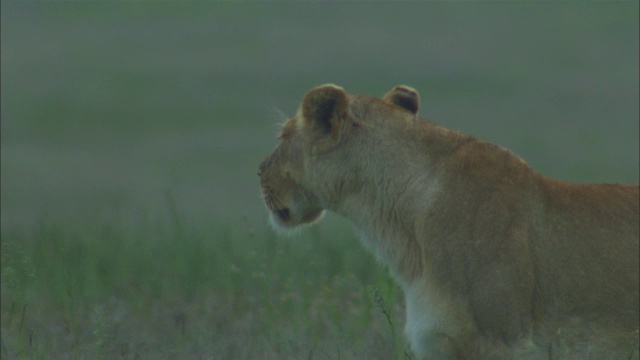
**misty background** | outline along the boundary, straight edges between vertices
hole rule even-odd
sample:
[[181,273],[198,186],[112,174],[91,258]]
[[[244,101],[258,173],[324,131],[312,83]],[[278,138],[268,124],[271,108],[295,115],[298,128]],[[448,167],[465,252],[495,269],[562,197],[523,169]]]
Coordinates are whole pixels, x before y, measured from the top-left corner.
[[336,83],[350,92],[380,96],[397,83],[416,87],[422,98],[421,115],[442,124],[510,148],[541,173],[566,180],[584,182],[638,182],[639,118],[638,2],[356,2],[273,3],[197,2],[42,2],[2,1],[1,64],[1,173],[2,225],[31,224],[44,217],[64,222],[117,218],[123,220],[164,215],[169,190],[185,216],[195,221],[266,222],[256,175],[257,164],[275,147],[278,125],[295,112],[305,92],[319,84]]

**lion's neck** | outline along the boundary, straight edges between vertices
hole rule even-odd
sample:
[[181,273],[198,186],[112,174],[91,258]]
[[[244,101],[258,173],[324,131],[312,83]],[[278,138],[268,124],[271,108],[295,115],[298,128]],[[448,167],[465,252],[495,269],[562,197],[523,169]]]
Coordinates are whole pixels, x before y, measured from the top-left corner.
[[351,196],[347,197],[336,211],[347,218],[354,222],[360,233],[363,243],[373,251],[383,261],[387,264],[401,283],[409,284],[423,273],[425,264],[425,250],[418,240],[421,231],[420,226],[425,221],[421,218],[427,212],[439,193],[439,181],[437,175],[424,169],[417,175],[413,172],[399,173],[390,166],[385,169],[380,169],[377,176],[364,181],[360,189]]
[[389,136],[383,136],[364,147],[380,149],[376,153],[366,152],[370,158],[360,159],[356,162],[352,173],[350,191],[331,209],[353,221],[362,235],[363,242],[377,254],[391,269],[402,283],[410,283],[425,271],[425,239],[418,240],[428,221],[425,217],[430,211],[435,201],[440,195],[440,190],[446,177],[439,173],[453,153],[462,145],[472,139],[467,135],[450,130],[424,120],[420,120],[404,128],[392,130],[399,133]]

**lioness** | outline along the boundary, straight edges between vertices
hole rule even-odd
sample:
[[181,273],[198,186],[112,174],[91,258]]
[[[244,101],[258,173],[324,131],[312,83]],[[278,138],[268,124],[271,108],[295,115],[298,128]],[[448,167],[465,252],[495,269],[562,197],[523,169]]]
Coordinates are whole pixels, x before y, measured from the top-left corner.
[[324,85],[308,91],[297,114],[283,125],[276,150],[259,166],[262,193],[275,225],[287,229],[319,220],[325,210],[333,211],[353,221],[362,235],[362,240],[388,267],[405,293],[407,315],[405,332],[414,353],[422,359],[637,358],[637,330],[639,326],[639,198],[639,185],[593,185],[568,183],[541,175],[508,150],[418,117],[419,97],[414,89],[397,85],[382,98],[347,94],[336,85]]

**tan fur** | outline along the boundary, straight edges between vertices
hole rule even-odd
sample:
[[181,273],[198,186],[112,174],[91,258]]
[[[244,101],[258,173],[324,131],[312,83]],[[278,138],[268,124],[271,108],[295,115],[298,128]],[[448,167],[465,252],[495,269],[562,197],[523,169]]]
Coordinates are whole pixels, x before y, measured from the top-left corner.
[[284,125],[277,148],[259,167],[264,199],[276,224],[287,229],[318,220],[326,209],[351,219],[362,234],[362,241],[387,265],[403,289],[407,304],[406,335],[416,356],[427,359],[456,359],[637,358],[637,332],[639,325],[639,264],[640,210],[638,185],[591,185],[567,183],[540,175],[514,154],[504,148],[443,127],[416,116],[420,99],[414,89],[397,85],[381,99],[367,96],[349,95],[333,84],[313,88],[304,98],[301,111]]

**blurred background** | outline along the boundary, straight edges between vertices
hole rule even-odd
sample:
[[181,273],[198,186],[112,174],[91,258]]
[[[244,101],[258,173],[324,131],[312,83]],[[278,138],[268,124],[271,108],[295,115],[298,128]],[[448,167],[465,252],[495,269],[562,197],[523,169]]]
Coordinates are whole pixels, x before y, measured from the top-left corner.
[[305,92],[316,85],[335,82],[349,92],[380,96],[398,83],[415,87],[421,95],[421,115],[438,123],[508,147],[545,175],[576,182],[639,182],[639,6],[637,1],[593,2],[285,2],[263,3],[209,2],[1,1],[1,110],[2,357],[114,358],[405,358],[401,336],[403,301],[384,271],[360,246],[345,223],[333,216],[297,240],[275,238],[267,227],[256,174],[258,164],[274,148],[280,123],[294,114]]
[[44,215],[69,220],[81,216],[130,216],[138,210],[154,214],[163,205],[165,189],[171,189],[187,215],[202,220],[263,216],[255,168],[275,145],[278,124],[293,114],[306,91],[319,84],[336,83],[350,92],[381,95],[397,83],[416,87],[422,98],[421,115],[447,126],[499,143],[513,150],[542,173],[567,180],[590,182],[638,182],[638,2],[623,2],[352,3],[234,3],[180,2],[142,3],[2,1],[2,152],[2,224],[30,223]]

